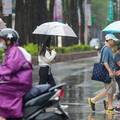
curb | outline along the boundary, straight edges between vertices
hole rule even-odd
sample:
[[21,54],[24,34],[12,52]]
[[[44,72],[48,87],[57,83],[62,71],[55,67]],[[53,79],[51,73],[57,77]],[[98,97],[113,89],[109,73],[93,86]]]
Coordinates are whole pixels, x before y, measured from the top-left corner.
[[[87,51],[83,52],[79,52],[67,54],[62,54],[56,55],[56,57],[53,61],[52,63],[62,62],[74,60],[78,59],[91,57],[99,55],[98,54],[98,52],[96,51]],[[38,57],[36,56],[37,57],[32,57],[32,64],[34,65],[38,65]]]
[[[62,62],[68,61],[75,60],[83,58],[93,57],[98,55],[98,52],[96,51],[89,51],[85,52],[81,52],[66,54],[62,54],[56,55],[56,57],[53,61],[53,63]],[[32,64],[34,65],[38,65],[38,57],[36,56],[37,57],[32,57]],[[2,64],[2,61],[0,61],[0,64]]]

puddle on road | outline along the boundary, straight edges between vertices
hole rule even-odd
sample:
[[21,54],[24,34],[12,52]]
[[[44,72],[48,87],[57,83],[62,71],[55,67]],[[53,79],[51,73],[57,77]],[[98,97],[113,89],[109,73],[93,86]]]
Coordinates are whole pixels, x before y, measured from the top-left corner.
[[63,81],[67,83],[69,85],[74,85],[82,83],[84,80],[82,73],[80,76],[70,76],[63,79]]

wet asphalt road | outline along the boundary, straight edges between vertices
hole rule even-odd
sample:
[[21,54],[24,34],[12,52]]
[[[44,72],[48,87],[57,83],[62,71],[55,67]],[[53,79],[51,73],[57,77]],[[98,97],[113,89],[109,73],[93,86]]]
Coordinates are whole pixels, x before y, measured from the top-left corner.
[[[94,63],[99,61],[99,57],[90,57],[92,58],[87,58],[73,61],[67,62],[56,63],[52,65],[52,72],[54,77],[57,84],[64,83],[66,83],[65,90],[61,100],[61,104],[66,105],[68,105],[68,108],[64,110],[68,113],[69,117],[70,115],[71,120],[120,120],[120,115],[118,114],[113,115],[111,114],[106,114],[103,105],[103,99],[102,99],[96,103],[96,112],[92,112],[89,107],[87,99],[88,97],[92,97],[94,96],[101,91],[104,87],[102,83],[91,80],[92,70]],[[38,66],[34,66],[34,70],[33,74],[34,84],[38,84],[38,78],[39,80],[38,71],[39,67]],[[114,105],[118,104],[118,101],[114,101]]]

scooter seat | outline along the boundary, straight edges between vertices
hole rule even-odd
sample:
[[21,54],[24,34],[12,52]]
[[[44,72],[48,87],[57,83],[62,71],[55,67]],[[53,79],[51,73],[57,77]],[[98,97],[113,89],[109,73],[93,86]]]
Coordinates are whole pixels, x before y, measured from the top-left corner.
[[41,85],[37,85],[32,87],[30,91],[29,90],[23,98],[23,102],[25,103],[33,98],[34,98],[47,92],[51,87],[51,85],[49,84],[45,84]]

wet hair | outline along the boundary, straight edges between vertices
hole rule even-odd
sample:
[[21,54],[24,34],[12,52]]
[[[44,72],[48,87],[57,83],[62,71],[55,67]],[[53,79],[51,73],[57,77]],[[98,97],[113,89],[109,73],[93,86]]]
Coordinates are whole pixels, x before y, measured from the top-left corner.
[[45,40],[43,42],[42,47],[39,54],[42,56],[45,56],[45,53],[47,49],[51,55],[50,47],[51,37],[52,36],[47,36]]

